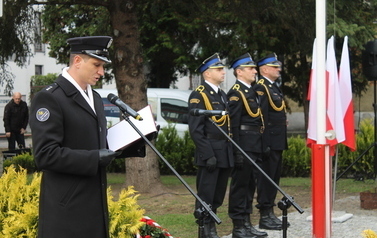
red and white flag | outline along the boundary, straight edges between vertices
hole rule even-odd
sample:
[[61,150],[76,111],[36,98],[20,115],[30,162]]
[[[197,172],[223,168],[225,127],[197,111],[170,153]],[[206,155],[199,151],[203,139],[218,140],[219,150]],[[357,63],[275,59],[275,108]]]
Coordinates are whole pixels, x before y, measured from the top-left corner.
[[351,151],[356,151],[356,145],[354,123],[354,117],[353,113],[354,113],[353,107],[352,96],[351,73],[350,67],[348,45],[348,38],[349,37],[345,36],[342,52],[340,65],[339,72],[339,86],[341,94],[342,99],[341,99],[343,115],[344,124],[345,132],[345,141],[342,142],[343,144],[351,149]]
[[335,131],[335,139],[326,141],[331,146],[333,146],[344,141],[345,139],[344,127],[343,118],[343,113],[341,100],[341,96],[339,86],[338,73],[334,47],[334,37],[332,36],[328,41],[327,47],[326,70],[327,92],[327,106],[326,127],[326,131],[333,130]]
[[310,75],[309,87],[307,96],[307,100],[309,100],[309,116],[308,123],[307,138],[307,142],[306,142],[308,147],[311,147],[312,144],[316,143],[317,137],[317,122],[316,118],[317,112],[317,104],[316,95],[317,91],[316,80],[316,64],[317,60],[316,53],[317,47],[316,40],[315,38],[313,45],[312,61],[312,65]]

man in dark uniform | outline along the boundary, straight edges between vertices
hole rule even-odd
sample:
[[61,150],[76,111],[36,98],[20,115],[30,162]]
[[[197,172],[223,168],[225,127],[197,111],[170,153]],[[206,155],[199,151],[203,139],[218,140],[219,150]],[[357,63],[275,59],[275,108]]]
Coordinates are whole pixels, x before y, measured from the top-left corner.
[[[222,204],[225,196],[229,176],[233,162],[231,143],[227,139],[216,126],[215,127],[206,115],[194,116],[190,115],[188,121],[190,134],[196,146],[195,157],[195,163],[198,167],[196,182],[197,192],[198,196],[207,204],[211,207],[215,214],[217,210]],[[189,110],[196,109],[228,111],[228,107],[225,93],[218,87],[224,80],[225,70],[218,54],[216,53],[204,61],[198,69],[205,81],[195,90],[191,94],[189,98]],[[204,238],[218,238],[215,222],[209,217],[204,217]],[[211,117],[226,133],[230,133],[230,123],[228,115],[221,115]],[[196,202],[195,218],[200,219],[198,211],[201,207],[200,203]]]
[[24,133],[25,133],[29,118],[29,114],[28,110],[27,103],[22,100],[22,96],[20,92],[15,92],[13,95],[12,100],[5,106],[4,110],[4,114],[3,118],[6,135],[8,142],[8,148],[10,151],[15,150],[16,146],[16,141],[20,149],[25,148],[25,142]]
[[104,74],[104,64],[112,62],[108,59],[108,49],[113,38],[104,36],[70,38],[67,42],[71,45],[70,65],[64,69],[55,82],[36,94],[31,104],[30,124],[32,131],[33,149],[36,165],[43,173],[41,185],[38,232],[38,238],[109,238],[106,172],[106,166],[121,152],[114,152],[107,149],[107,143],[106,139],[107,131],[103,104],[100,95],[91,88]]
[[[282,92],[275,81],[280,78],[281,62],[277,60],[276,54],[272,53],[261,59],[257,63],[259,70],[260,78],[254,88],[257,92],[261,101],[261,106],[265,127],[263,135],[263,150],[262,167],[265,173],[277,184],[279,184],[281,174],[282,160],[282,156],[283,150],[287,149],[287,125],[286,108]],[[274,230],[282,230],[282,221],[275,216],[274,212],[275,200],[277,193],[277,188],[263,176],[259,176],[258,188],[257,207],[260,211],[260,215],[259,228]]]
[[[262,147],[262,139],[263,125],[262,116],[258,96],[252,87],[256,80],[257,71],[256,66],[251,56],[247,53],[239,57],[232,62],[230,67],[234,69],[234,74],[237,79],[235,83],[228,93],[230,119],[232,123],[233,140],[245,151],[252,160],[256,161],[261,159]],[[251,238],[266,237],[267,233],[256,230],[252,225],[250,221],[250,215],[252,212],[252,203],[256,187],[256,177],[258,171],[248,158],[244,158],[243,154],[236,148],[233,148],[235,165],[231,175],[232,179],[230,187],[229,200],[229,216],[233,222],[233,227],[232,238]]]

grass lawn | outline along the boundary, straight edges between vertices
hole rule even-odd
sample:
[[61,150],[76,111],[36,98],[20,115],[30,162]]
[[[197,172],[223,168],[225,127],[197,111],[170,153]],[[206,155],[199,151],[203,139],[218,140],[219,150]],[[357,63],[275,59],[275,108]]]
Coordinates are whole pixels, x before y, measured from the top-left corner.
[[[172,192],[167,194],[163,194],[151,196],[147,194],[141,194],[138,200],[138,204],[147,212],[144,214],[148,216],[170,232],[173,237],[190,238],[198,237],[198,227],[193,216],[193,211],[195,199],[178,179],[173,176],[161,176],[162,183]],[[293,197],[296,203],[303,208],[311,207],[311,178],[282,178],[280,185],[283,191],[287,194]],[[376,188],[377,184],[374,180],[358,181],[351,179],[340,179],[336,184],[336,199],[341,198],[358,195],[360,192]],[[218,216],[222,222],[217,228],[219,236],[229,235],[232,230],[232,223],[227,215],[228,201],[228,197],[226,196],[223,206],[218,209]],[[108,184],[114,187],[120,187],[124,182],[125,174],[110,174],[108,176]],[[188,185],[195,191],[195,176],[182,176]],[[253,224],[257,224],[259,219],[258,211],[254,208],[254,213],[251,217]],[[275,213],[280,217],[281,211],[275,207]],[[279,191],[277,197],[277,202],[283,197]],[[296,208],[290,207],[288,212],[295,212]],[[120,191],[113,190],[115,193]]]

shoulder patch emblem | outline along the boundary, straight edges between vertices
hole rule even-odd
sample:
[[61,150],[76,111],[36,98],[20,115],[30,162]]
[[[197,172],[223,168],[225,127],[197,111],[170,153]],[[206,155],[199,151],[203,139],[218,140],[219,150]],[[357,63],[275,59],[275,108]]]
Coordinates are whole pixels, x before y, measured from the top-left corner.
[[196,103],[196,104],[200,103],[200,100],[195,98],[194,98],[190,100],[190,103]]
[[261,96],[265,94],[264,93],[263,91],[257,91],[257,94]]
[[44,108],[40,108],[36,113],[36,117],[38,121],[43,122],[47,121],[49,119],[50,115],[50,113],[48,109]]
[[229,100],[232,101],[238,101],[239,99],[239,97],[233,96],[232,97],[231,96]]

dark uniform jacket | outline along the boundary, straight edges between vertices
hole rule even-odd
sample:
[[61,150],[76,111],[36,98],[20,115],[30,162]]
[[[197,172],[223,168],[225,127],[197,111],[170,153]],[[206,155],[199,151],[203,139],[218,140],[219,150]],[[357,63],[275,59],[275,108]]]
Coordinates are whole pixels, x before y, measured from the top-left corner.
[[[190,134],[196,146],[195,157],[195,164],[198,166],[206,166],[206,160],[211,157],[215,156],[217,160],[217,167],[222,168],[226,168],[233,167],[233,160],[231,144],[230,143],[216,126],[209,120],[208,116],[194,116],[190,115],[188,121]],[[226,101],[226,94],[222,92],[225,103],[218,94],[218,93],[213,90],[211,86],[204,82],[198,89],[192,92],[189,98],[189,111],[196,108],[200,109],[209,110],[205,105],[204,99],[200,92],[201,91],[208,97],[212,110],[217,110],[228,111],[228,107]],[[228,117],[225,115],[226,119],[221,128],[227,133],[229,133]],[[222,116],[216,116],[217,120]]]
[[66,79],[60,75],[55,83],[45,88],[35,96],[31,104],[30,126],[32,130],[33,150],[37,167],[43,171],[41,186],[38,231],[38,238],[108,238],[108,215],[106,189],[107,189],[105,168],[98,166],[99,156],[98,149],[107,147],[106,142],[106,121],[103,104],[100,95],[93,91],[94,103],[96,114],[91,108],[77,89]]
[[272,150],[283,150],[287,149],[287,120],[283,95],[280,89],[276,84],[272,84],[265,78],[261,77],[256,85],[253,86],[255,90],[258,94],[261,101],[261,107],[265,125],[265,129],[263,135],[263,146],[264,148],[268,147]]
[[[258,96],[252,87],[249,88],[241,82],[237,81],[235,85],[228,91],[229,109],[232,127],[233,140],[245,151],[260,153],[262,152],[262,145],[261,134],[263,129],[262,126],[261,113],[259,107],[259,101]],[[244,99],[247,101],[246,102],[246,107],[245,107]],[[243,100],[241,93],[245,96]],[[250,115],[247,108],[250,109]],[[238,149],[234,148],[234,152]]]
[[29,116],[28,108],[26,102],[25,102],[21,100],[19,104],[16,104],[13,99],[5,106],[4,111],[4,115],[3,120],[4,122],[5,132],[16,132],[20,133],[21,128],[25,128],[25,131],[28,124]]

